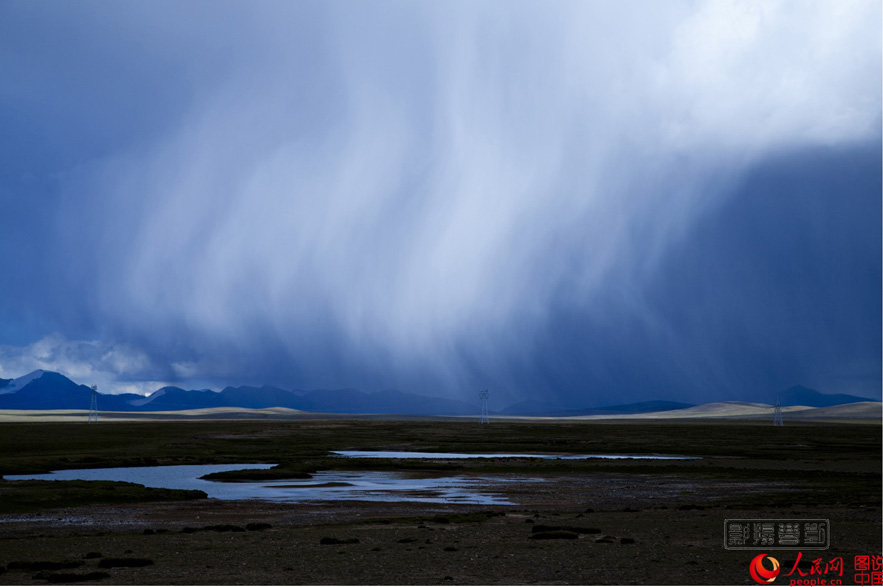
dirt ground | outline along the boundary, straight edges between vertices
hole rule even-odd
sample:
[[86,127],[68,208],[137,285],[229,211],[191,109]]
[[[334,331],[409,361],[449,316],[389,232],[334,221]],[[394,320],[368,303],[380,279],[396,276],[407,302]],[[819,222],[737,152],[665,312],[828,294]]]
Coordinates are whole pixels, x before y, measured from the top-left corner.
[[[789,487],[771,488],[768,483],[700,481],[645,475],[576,474],[544,476],[545,482],[518,483],[514,474],[503,492],[514,505],[489,507],[408,502],[319,502],[291,504],[256,501],[203,500],[124,506],[95,506],[0,516],[0,584],[45,584],[49,582],[78,582],[82,584],[214,584],[508,584],[754,584],[747,568],[756,551],[733,551],[724,549],[724,521],[735,518],[830,518],[831,548],[818,554],[826,560],[840,555],[847,563],[844,584],[849,584],[852,556],[881,552],[881,515],[879,509],[855,504],[818,505],[795,503],[746,508],[720,505],[727,496],[734,503],[751,494],[788,493]],[[546,540],[532,539],[532,529],[541,525],[577,529]],[[785,565],[796,557],[796,551],[770,551]]]

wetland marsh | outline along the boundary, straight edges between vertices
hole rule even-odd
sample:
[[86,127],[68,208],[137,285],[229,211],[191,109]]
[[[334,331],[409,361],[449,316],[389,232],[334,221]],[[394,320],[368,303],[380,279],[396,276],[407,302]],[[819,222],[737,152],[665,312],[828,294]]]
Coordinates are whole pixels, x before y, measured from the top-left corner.
[[[803,423],[780,428],[749,422],[496,422],[485,427],[471,422],[438,420],[314,419],[309,420],[104,422],[96,426],[60,423],[4,424],[0,442],[0,584],[44,584],[61,571],[26,571],[37,563],[78,563],[62,580],[100,584],[541,584],[566,583],[749,584],[747,564],[754,554],[723,549],[723,523],[728,518],[826,518],[831,520],[831,556],[880,553],[881,433],[879,424],[858,425]],[[427,480],[468,477],[479,491],[500,497],[497,503],[420,499],[434,496],[418,490],[414,498],[385,501],[314,499],[289,503],[273,499],[220,500],[195,492],[104,481],[15,481],[10,476],[62,470],[176,465],[225,465],[235,469],[210,475],[230,486],[250,484],[317,486],[353,483],[356,474]],[[538,459],[534,455],[690,455],[698,459]],[[407,459],[333,456],[335,451],[378,451],[434,453]],[[581,532],[559,531],[568,540],[533,540],[531,527],[580,528]],[[133,557],[154,562],[139,568],[99,568],[101,559]],[[437,453],[497,453],[488,458],[447,458]],[[278,465],[260,470],[245,469],[259,463]]]

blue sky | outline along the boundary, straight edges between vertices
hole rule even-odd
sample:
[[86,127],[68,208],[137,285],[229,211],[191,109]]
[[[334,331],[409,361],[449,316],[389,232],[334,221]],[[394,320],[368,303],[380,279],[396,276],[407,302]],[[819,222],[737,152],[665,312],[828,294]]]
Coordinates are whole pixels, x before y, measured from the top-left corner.
[[794,384],[879,398],[881,390],[881,12],[879,2],[137,2],[4,2],[0,14],[0,377],[16,377],[37,368],[57,370],[108,392],[148,392],[168,382],[193,388],[266,383],[288,388],[389,388],[465,399],[489,387],[501,404],[528,398],[575,407],[651,399],[694,401],[765,397]]

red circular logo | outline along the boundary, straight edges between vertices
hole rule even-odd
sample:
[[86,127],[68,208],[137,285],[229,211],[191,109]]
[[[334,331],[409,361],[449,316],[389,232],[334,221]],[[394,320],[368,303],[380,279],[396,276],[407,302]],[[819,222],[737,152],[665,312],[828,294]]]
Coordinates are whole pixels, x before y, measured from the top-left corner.
[[[768,584],[773,582],[780,572],[780,566],[777,559],[763,553],[753,558],[749,566],[750,574],[755,581],[760,584]],[[772,569],[768,570],[763,564],[763,558],[767,558],[771,561]]]

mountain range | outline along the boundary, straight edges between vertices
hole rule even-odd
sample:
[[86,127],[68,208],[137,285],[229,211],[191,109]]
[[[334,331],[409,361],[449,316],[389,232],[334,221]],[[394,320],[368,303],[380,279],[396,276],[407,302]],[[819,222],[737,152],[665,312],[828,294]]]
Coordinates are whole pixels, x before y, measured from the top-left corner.
[[[353,389],[289,390],[270,386],[256,387],[227,387],[219,392],[211,390],[188,390],[168,385],[146,396],[135,394],[98,394],[98,406],[101,411],[116,412],[151,412],[230,407],[255,409],[277,407],[294,409],[309,412],[347,414],[456,415],[473,415],[480,412],[480,406],[471,403],[392,390],[369,393]],[[0,379],[0,409],[28,410],[89,409],[91,389],[72,381],[60,373],[38,370],[16,379]],[[691,409],[695,404],[666,401],[652,401],[579,409],[568,408],[529,400],[514,404],[495,414],[509,416],[541,416],[548,417],[626,415]],[[865,401],[869,398],[841,394],[826,394],[801,386],[794,386],[778,394],[782,406],[827,407]]]
[[[287,390],[270,386],[256,387],[228,387],[219,392],[211,390],[188,390],[168,385],[146,396],[135,394],[98,394],[97,404],[101,411],[133,412],[190,410],[208,408],[231,407],[255,409],[273,407],[280,407],[312,412],[352,414],[363,413],[384,413],[414,415],[466,415],[479,413],[480,408],[470,403],[391,390],[369,393],[353,389],[315,390]],[[0,379],[0,409],[37,410],[64,409],[88,409],[92,390],[84,385],[79,385],[59,373],[39,370],[17,379]]]

